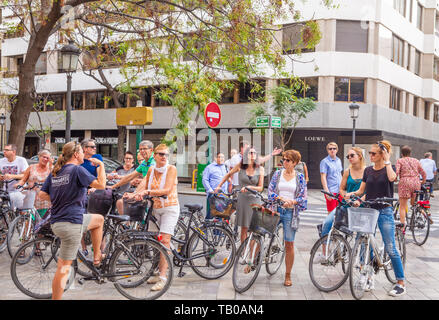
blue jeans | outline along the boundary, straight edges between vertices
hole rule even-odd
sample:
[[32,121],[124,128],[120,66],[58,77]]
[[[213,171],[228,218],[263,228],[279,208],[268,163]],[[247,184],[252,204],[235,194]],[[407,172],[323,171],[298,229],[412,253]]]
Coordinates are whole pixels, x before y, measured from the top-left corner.
[[396,247],[395,238],[395,224],[393,214],[393,207],[387,207],[379,210],[380,214],[379,215],[377,224],[380,230],[384,243],[386,252],[387,252],[391,260],[396,279],[399,280],[405,280],[403,267],[401,257]]
[[284,240],[287,242],[294,242],[295,238],[296,230],[292,229],[291,225],[292,223],[292,218],[293,212],[291,208],[287,208],[280,207],[279,206],[277,211],[280,213],[280,219],[279,223],[283,223]]
[[328,214],[323,224],[322,229],[321,237],[323,237],[328,234],[332,227],[335,217],[336,208]]

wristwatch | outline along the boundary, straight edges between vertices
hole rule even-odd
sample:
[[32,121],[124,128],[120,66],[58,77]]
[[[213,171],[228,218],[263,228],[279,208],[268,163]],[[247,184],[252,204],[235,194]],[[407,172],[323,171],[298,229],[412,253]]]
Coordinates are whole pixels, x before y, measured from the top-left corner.
[[384,162],[385,165],[390,165],[392,163],[389,161]]

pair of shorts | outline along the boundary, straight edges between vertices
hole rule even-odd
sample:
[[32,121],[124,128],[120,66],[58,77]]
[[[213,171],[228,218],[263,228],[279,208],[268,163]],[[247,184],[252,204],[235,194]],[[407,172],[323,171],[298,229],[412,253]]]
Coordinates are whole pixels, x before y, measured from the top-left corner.
[[[168,207],[153,209],[153,214],[156,218],[160,229],[160,233],[164,233],[174,235],[174,231],[178,221],[180,213],[180,206],[171,206]],[[149,230],[151,231],[155,230],[150,226]]]
[[292,209],[286,208],[278,207],[278,211],[280,214],[280,222],[278,223],[282,223],[283,227],[284,239],[287,242],[294,242],[296,233],[296,230],[291,227],[292,223],[292,217],[293,213]]
[[59,252],[59,256],[62,260],[67,261],[67,260],[71,261],[76,259],[77,253],[81,242],[82,236],[87,230],[92,217],[90,214],[83,214],[83,224],[75,224],[68,222],[57,222],[51,225],[51,228],[54,234],[60,238],[61,242]]

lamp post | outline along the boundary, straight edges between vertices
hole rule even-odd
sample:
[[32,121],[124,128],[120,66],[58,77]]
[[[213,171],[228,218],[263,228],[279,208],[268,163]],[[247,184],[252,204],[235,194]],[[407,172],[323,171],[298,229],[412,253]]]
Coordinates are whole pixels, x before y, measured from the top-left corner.
[[355,103],[355,100],[353,103],[349,105],[350,113],[350,115],[353,121],[353,125],[352,140],[352,145],[354,148],[355,144],[355,131],[356,119],[358,118],[359,114],[359,105]]
[[72,74],[76,71],[80,53],[80,49],[75,46],[70,39],[69,43],[61,48],[63,70],[67,73],[67,84],[66,107],[66,122],[65,143],[70,142],[71,138],[71,90]]
[[1,132],[0,134],[1,136],[1,150],[3,150],[3,143],[4,127],[6,119],[6,116],[2,113],[0,116],[0,124],[1,130],[0,128]]

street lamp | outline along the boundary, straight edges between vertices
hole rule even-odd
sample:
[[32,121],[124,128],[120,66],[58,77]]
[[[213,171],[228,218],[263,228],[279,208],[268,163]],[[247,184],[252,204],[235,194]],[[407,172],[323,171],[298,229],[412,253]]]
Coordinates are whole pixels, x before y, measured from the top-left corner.
[[1,149],[3,149],[3,143],[4,127],[6,119],[6,116],[2,113],[0,116],[0,123],[1,131],[0,136],[1,134]]
[[65,143],[70,142],[71,138],[71,90],[72,74],[76,71],[80,53],[80,49],[75,46],[73,42],[70,39],[69,43],[61,48],[62,62],[62,66],[63,70],[67,73],[67,85],[66,108],[66,122]]
[[359,105],[355,103],[355,100],[353,103],[349,105],[350,113],[350,115],[353,121],[353,125],[352,140],[352,145],[354,148],[355,144],[355,129],[356,119],[358,118],[359,114]]

